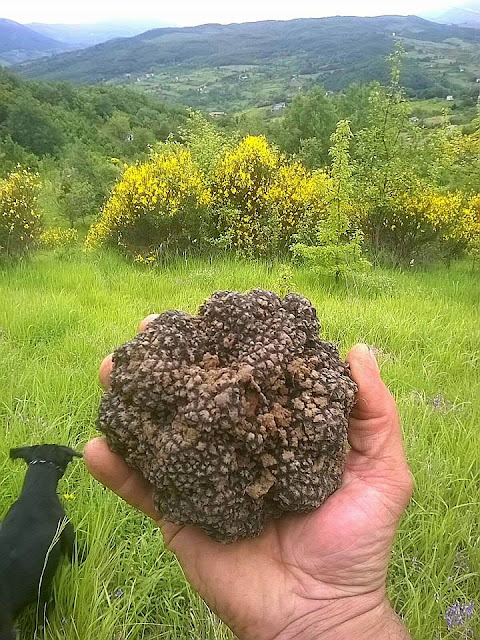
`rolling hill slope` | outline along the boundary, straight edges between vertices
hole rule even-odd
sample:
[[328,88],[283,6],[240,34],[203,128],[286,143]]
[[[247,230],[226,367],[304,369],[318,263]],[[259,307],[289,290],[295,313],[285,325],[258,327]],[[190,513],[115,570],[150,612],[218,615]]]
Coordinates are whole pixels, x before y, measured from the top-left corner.
[[62,52],[71,49],[69,45],[38,33],[23,25],[13,21],[0,18],[0,63],[5,65],[14,64],[44,56]]
[[171,25],[154,23],[150,20],[136,21],[119,21],[113,20],[109,22],[102,22],[87,24],[55,24],[33,23],[26,25],[26,26],[39,33],[46,36],[72,45],[72,47],[83,48],[89,47],[119,37],[132,37],[153,28],[160,27],[173,26]]
[[387,76],[385,58],[392,49],[395,37],[403,41],[408,53],[403,82],[415,96],[430,92],[432,96],[467,90],[480,71],[480,31],[435,23],[413,16],[385,16],[374,18],[344,17],[222,25],[213,24],[196,27],[155,29],[132,38],[115,40],[83,50],[60,55],[25,65],[19,71],[30,78],[67,80],[82,84],[108,82],[131,84],[152,92],[164,99],[173,99],[197,107],[212,109],[243,108],[287,101],[297,92],[321,82],[328,90],[338,90],[355,82],[368,82],[375,79],[385,80]]

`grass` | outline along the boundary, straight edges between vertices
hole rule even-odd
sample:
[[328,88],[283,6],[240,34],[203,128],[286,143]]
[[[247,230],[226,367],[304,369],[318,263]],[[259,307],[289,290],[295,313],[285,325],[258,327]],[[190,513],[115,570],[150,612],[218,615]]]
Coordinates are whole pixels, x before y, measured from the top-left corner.
[[[292,272],[296,290],[310,297],[320,313],[325,339],[339,343],[343,356],[355,342],[364,341],[377,347],[382,373],[397,399],[402,418],[408,457],[415,477],[416,492],[396,538],[389,579],[390,598],[417,640],[480,638],[479,610],[480,576],[479,514],[480,332],[479,318],[480,288],[478,275],[463,265],[409,273],[381,272],[369,281],[343,288],[300,269]],[[159,270],[142,270],[108,254],[95,259],[75,256],[64,260],[47,255],[0,273],[0,356],[2,371],[0,390],[0,520],[20,491],[25,469],[21,463],[8,460],[8,448],[42,441],[68,444],[80,449],[95,433],[95,418],[100,392],[97,383],[97,367],[103,356],[135,333],[138,321],[148,313],[177,307],[192,312],[215,289],[285,288],[279,267],[230,260],[180,260]],[[58,490],[62,499],[88,554],[82,565],[63,564],[55,582],[56,605],[45,628],[34,632],[32,613],[21,619],[22,638],[42,640],[113,640],[162,639],[228,640],[231,635],[188,587],[172,554],[164,549],[160,535],[153,525],[91,479],[80,461],[72,463]],[[448,631],[443,617],[447,608],[456,601],[476,601],[477,610],[469,630]]]

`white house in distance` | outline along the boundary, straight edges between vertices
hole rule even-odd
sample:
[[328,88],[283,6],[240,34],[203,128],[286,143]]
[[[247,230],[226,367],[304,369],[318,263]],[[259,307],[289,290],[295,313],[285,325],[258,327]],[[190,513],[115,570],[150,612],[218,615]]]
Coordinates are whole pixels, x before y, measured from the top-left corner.
[[450,102],[453,101],[454,101],[454,96],[452,95],[448,95],[446,98],[446,100]]

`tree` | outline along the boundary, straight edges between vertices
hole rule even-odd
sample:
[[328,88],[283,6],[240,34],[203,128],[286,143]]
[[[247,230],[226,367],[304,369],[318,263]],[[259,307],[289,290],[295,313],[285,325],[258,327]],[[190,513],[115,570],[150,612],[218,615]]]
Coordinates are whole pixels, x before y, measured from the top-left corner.
[[390,84],[387,88],[376,84],[370,95],[370,111],[368,117],[368,126],[357,133],[356,137],[354,174],[357,185],[356,189],[363,212],[362,229],[373,253],[377,256],[381,250],[387,248],[394,253],[400,246],[388,239],[398,217],[398,202],[404,197],[415,194],[427,184],[435,181],[437,172],[436,141],[435,136],[428,136],[410,120],[411,109],[400,82],[403,52],[399,45],[389,59],[391,70]]
[[7,117],[2,128],[5,136],[9,136],[22,147],[38,156],[57,155],[65,140],[61,126],[57,123],[52,114],[51,110],[37,101],[26,96],[19,96],[10,109]]
[[317,270],[328,275],[334,275],[336,280],[346,276],[353,272],[367,269],[371,266],[363,256],[361,244],[362,237],[357,228],[353,216],[353,200],[352,167],[350,155],[350,146],[352,135],[349,121],[339,121],[335,133],[331,136],[332,146],[329,152],[332,160],[330,175],[331,176],[327,208],[323,219],[319,221],[313,240],[310,244],[298,243],[292,247],[293,254],[304,259]]
[[327,164],[329,158],[328,153],[330,137],[335,129],[335,125],[337,120],[336,115],[334,101],[327,96],[323,87],[316,87],[311,91],[304,95],[297,96],[289,107],[279,128],[278,139],[281,148],[290,153],[298,153],[308,168],[314,168]]
[[94,152],[81,142],[77,142],[67,146],[61,162],[61,167],[59,177],[60,194],[59,199],[63,213],[72,227],[100,211],[103,202],[120,171],[118,165]]

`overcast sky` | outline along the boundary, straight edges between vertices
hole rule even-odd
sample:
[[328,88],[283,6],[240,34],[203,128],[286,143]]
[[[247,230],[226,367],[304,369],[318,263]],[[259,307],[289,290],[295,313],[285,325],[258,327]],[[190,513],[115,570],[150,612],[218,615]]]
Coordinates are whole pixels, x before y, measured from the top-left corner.
[[175,2],[148,0],[139,3],[131,2],[120,3],[116,0],[83,0],[79,2],[65,2],[65,0],[7,0],[0,12],[0,16],[24,23],[33,22],[58,23],[79,23],[125,19],[143,21],[152,19],[157,22],[170,22],[181,26],[200,24],[208,22],[239,22],[269,19],[289,19],[301,17],[320,17],[330,15],[371,15],[394,14],[417,14],[424,11],[439,10],[442,6],[460,5],[463,0],[362,0],[338,0],[326,3],[319,0],[295,0],[288,2],[284,0],[242,0],[238,2],[229,0],[182,0]]

